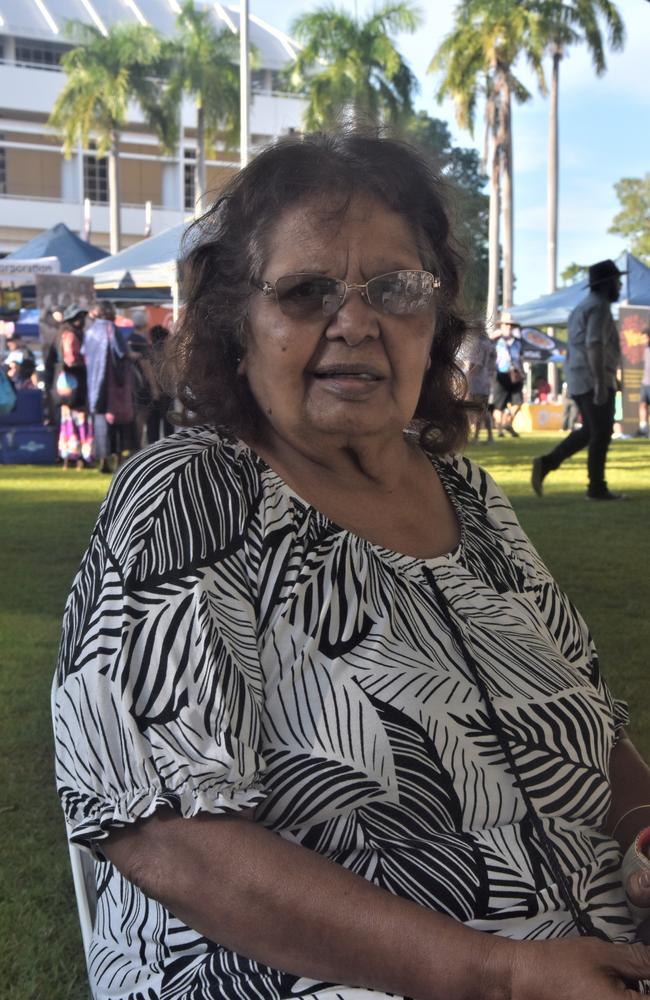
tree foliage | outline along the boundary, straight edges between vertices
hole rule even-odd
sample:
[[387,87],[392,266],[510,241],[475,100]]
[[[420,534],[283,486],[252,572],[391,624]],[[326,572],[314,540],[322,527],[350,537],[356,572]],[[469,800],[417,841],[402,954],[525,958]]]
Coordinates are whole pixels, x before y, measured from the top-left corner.
[[334,125],[346,111],[374,121],[398,122],[412,113],[412,98],[417,88],[416,78],[395,45],[394,36],[400,32],[414,32],[421,23],[421,13],[407,0],[383,4],[362,22],[330,3],[301,15],[292,22],[291,31],[302,47],[288,76],[291,88],[305,94],[308,104],[304,123],[308,131]]
[[579,264],[580,263],[572,262],[564,268],[560,274],[560,277],[564,285],[569,285],[583,278],[586,280],[588,270],[588,266]]
[[484,191],[487,178],[482,174],[479,155],[476,150],[458,147],[453,144],[449,128],[446,122],[428,116],[426,112],[420,111],[407,124],[404,130],[406,138],[421,149],[431,163],[435,171],[446,181],[452,218],[452,227],[466,261],[464,288],[465,305],[469,313],[478,314],[484,312],[487,293],[488,255],[488,199]]
[[613,186],[621,206],[621,210],[615,217],[608,231],[613,234],[623,236],[631,252],[650,266],[650,172],[641,178],[623,178]]
[[80,22],[70,22],[68,26],[69,38],[80,43],[62,56],[61,64],[67,78],[54,106],[48,122],[62,135],[65,153],[69,156],[78,143],[87,146],[91,137],[95,139],[99,156],[105,155],[110,146],[112,133],[120,132],[129,120],[128,103],[136,99],[150,123],[160,130],[161,138],[165,139],[165,126],[160,114],[161,87],[157,73],[164,43],[158,33],[152,28],[138,24],[114,24],[106,37],[94,27]]
[[240,109],[239,40],[227,27],[217,30],[212,12],[208,9],[197,9],[193,0],[185,0],[177,17],[177,31],[174,39],[168,44],[167,52],[170,63],[166,99],[167,107],[171,110],[178,108],[183,94],[189,95],[204,115],[206,141],[212,144],[220,137],[232,142],[238,134]]
[[535,72],[541,89],[545,89],[542,61],[544,49],[540,28],[540,18],[536,2],[512,4],[511,0],[460,0],[455,9],[454,25],[432,59],[429,70],[442,74],[437,98],[450,97],[454,101],[458,123],[473,131],[477,99],[484,95],[488,130],[492,141],[491,178],[492,225],[490,230],[488,299],[487,308],[490,321],[497,308],[498,265],[501,249],[498,237],[498,205],[503,213],[503,246],[502,299],[505,309],[511,306],[514,292],[513,251],[513,177],[512,102],[525,102],[532,95],[515,73],[515,65],[522,55]]
[[454,102],[458,123],[473,132],[477,100],[491,88],[507,83],[515,101],[520,103],[530,100],[531,94],[515,73],[514,66],[522,54],[535,73],[541,89],[546,90],[542,64],[544,45],[540,31],[541,21],[536,5],[528,3],[513,4],[510,0],[461,0],[456,9],[456,17],[452,30],[446,35],[431,61],[428,71],[442,74],[437,94],[439,100],[449,96]]
[[576,44],[584,44],[589,51],[596,74],[600,76],[606,71],[606,59],[605,52],[607,43],[613,51],[622,49],[625,39],[624,22],[615,4],[610,0],[536,0],[535,5],[540,13],[540,31],[552,55],[563,56],[568,48]]

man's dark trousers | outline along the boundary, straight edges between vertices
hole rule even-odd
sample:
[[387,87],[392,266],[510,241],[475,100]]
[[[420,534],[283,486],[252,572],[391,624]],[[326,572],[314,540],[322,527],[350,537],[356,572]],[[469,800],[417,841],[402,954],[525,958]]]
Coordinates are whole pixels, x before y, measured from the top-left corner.
[[593,390],[573,397],[579,409],[582,421],[582,427],[571,432],[553,451],[542,457],[542,467],[543,475],[558,468],[569,457],[588,446],[588,460],[589,494],[602,493],[607,490],[605,478],[605,463],[613,429],[615,406],[615,391],[610,388],[607,401],[601,405],[595,405]]

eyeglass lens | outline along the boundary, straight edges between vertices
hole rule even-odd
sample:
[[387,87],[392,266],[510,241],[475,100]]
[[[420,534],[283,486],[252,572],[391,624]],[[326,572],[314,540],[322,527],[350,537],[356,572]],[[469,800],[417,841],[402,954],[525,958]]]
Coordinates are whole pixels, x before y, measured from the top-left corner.
[[[317,315],[331,316],[337,312],[345,298],[347,286],[343,280],[315,274],[297,274],[280,277],[274,284],[279,306],[284,313],[295,318],[305,318]],[[436,282],[432,274],[424,271],[404,270],[378,276],[368,281],[362,293],[370,305],[378,311],[387,314],[397,315],[414,314],[425,310],[431,303]]]

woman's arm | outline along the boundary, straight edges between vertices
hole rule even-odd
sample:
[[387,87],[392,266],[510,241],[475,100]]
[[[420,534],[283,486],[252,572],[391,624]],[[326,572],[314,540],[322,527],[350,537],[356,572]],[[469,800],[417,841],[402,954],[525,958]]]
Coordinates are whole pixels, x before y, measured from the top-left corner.
[[650,769],[627,736],[623,735],[614,746],[610,758],[609,774],[612,791],[612,799],[605,829],[610,835],[615,830],[615,836],[624,852],[641,829],[650,825]]
[[650,953],[641,945],[610,945],[594,940],[513,943],[504,938],[471,930],[458,922],[389,893],[306,848],[286,841],[245,817],[201,815],[190,820],[162,812],[141,823],[114,832],[101,846],[108,859],[130,880],[198,932],[232,950],[279,969],[316,980],[375,989],[425,1000],[584,1000],[585,995],[610,1000],[623,996],[620,977],[640,978],[650,975]]

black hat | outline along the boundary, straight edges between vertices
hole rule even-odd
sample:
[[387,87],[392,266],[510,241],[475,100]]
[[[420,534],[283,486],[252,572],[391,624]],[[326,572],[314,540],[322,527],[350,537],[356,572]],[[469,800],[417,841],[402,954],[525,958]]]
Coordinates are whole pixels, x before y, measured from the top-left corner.
[[590,266],[588,272],[588,285],[591,287],[617,277],[628,272],[619,270],[614,261],[610,259],[607,259]]
[[66,322],[72,321],[77,316],[88,313],[88,309],[78,304],[74,303],[69,306],[65,311],[63,317],[63,321]]

